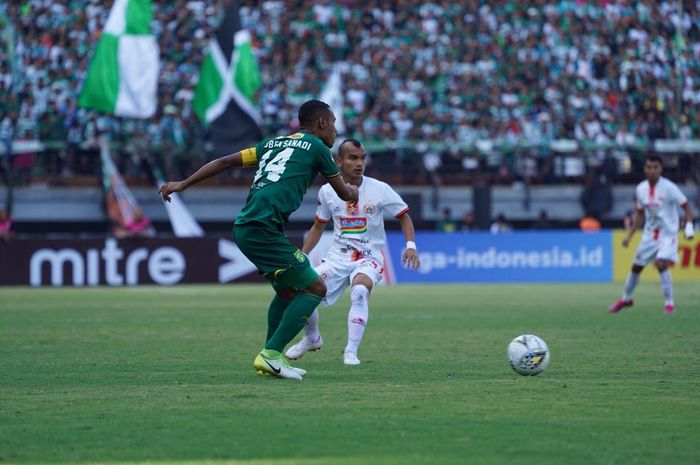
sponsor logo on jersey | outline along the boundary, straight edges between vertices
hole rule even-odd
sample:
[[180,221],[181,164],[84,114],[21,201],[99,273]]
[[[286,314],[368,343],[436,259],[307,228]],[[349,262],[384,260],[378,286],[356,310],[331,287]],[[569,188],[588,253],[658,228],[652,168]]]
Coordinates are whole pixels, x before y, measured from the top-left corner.
[[288,138],[295,139],[299,139],[303,137],[305,135],[302,133],[297,133],[287,136]]
[[646,209],[647,209],[649,213],[655,214],[659,212],[660,211],[662,206],[660,202],[655,202],[651,201],[646,205]]
[[367,232],[367,218],[363,217],[359,217],[351,218],[342,217],[339,219],[340,229],[340,235],[358,234],[362,234]]
[[300,263],[303,263],[305,259],[305,255],[304,254],[301,250],[297,250],[293,255]]

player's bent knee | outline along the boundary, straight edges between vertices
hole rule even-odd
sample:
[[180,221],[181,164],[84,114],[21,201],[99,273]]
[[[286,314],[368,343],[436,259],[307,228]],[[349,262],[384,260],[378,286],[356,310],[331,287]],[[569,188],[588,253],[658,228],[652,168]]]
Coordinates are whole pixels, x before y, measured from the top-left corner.
[[373,282],[371,278],[365,274],[363,273],[358,273],[354,278],[352,282],[352,286],[355,287],[353,286],[361,285],[365,287],[370,291],[371,291],[373,286]]
[[365,326],[368,320],[369,314],[368,302],[367,299],[370,291],[363,285],[356,285],[352,287],[350,294],[351,304],[349,315],[349,321],[353,323]]
[[369,293],[369,289],[364,285],[354,285],[351,290],[350,294],[350,298],[352,302],[363,302],[367,300]]
[[632,266],[631,271],[635,273],[640,273],[643,269],[644,267],[640,265],[636,265],[636,264]]
[[325,283],[322,278],[319,278],[306,288],[305,289],[306,292],[316,295],[322,298],[326,296],[327,288]]
[[281,298],[288,300],[293,300],[295,297],[298,291],[294,289],[290,288],[285,288],[287,289],[280,289],[276,291],[277,295]]
[[663,259],[660,259],[655,261],[655,265],[659,272],[662,272],[667,270],[669,266],[669,262]]

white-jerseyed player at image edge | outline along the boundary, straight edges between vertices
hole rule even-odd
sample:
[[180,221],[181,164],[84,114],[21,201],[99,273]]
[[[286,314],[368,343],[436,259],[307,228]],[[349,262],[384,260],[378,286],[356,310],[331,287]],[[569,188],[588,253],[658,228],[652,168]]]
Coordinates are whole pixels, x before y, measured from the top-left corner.
[[659,273],[664,300],[664,312],[672,315],[675,311],[673,296],[673,289],[669,265],[678,261],[679,208],[685,211],[685,236],[689,239],[694,237],[693,216],[687,199],[675,183],[661,176],[663,165],[660,157],[652,155],[646,158],[644,169],[646,180],[637,185],[635,193],[635,214],[632,226],[621,244],[627,248],[635,231],[644,221],[644,229],[640,244],[637,248],[632,266],[624,286],[623,296],[609,307],[608,311],[613,314],[633,305],[633,292],[640,279],[640,274],[644,267],[653,261]]
[[[332,220],[334,226],[333,243],[322,263],[316,270],[326,283],[327,293],[321,304],[330,307],[341,297],[347,287],[351,285],[350,296],[351,304],[348,315],[348,341],[343,353],[344,365],[360,365],[357,355],[369,316],[368,298],[373,287],[382,279],[383,263],[382,250],[386,242],[384,212],[398,219],[406,241],[406,247],[402,256],[402,264],[409,269],[417,269],[420,265],[416,249],[414,227],[406,204],[388,184],[363,175],[366,164],[366,151],[360,142],[354,139],[348,139],[339,146],[336,161],[346,182],[358,186],[359,196],[357,202],[344,202],[326,184],[320,189],[315,220],[303,244],[302,251],[307,254],[318,244],[327,223]],[[305,325],[303,338],[286,352],[286,357],[293,360],[299,359],[307,352],[320,349],[323,343],[319,328],[319,314],[316,308]]]

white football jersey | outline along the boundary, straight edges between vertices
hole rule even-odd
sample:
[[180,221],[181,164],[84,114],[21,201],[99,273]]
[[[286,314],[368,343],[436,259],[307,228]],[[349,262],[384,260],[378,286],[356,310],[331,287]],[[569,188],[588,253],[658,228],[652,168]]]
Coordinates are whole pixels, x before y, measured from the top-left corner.
[[334,247],[349,247],[361,252],[363,256],[375,258],[381,261],[381,251],[386,242],[386,236],[384,226],[384,215],[388,214],[398,219],[410,209],[401,198],[388,184],[367,176],[363,176],[359,191],[359,196],[357,201],[353,203],[341,200],[329,184],[324,185],[319,192],[316,220],[325,223],[332,219],[334,224]]
[[636,209],[644,210],[645,218],[644,235],[651,235],[655,238],[661,235],[665,236],[669,235],[673,236],[677,235],[679,228],[679,207],[683,206],[687,201],[686,197],[681,191],[676,184],[664,177],[660,177],[655,186],[650,186],[648,180],[641,182],[636,189]]

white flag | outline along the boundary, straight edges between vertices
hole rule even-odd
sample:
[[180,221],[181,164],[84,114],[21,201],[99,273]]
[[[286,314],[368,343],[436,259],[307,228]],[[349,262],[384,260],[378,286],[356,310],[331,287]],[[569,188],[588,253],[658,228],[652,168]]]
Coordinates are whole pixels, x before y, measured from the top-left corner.
[[[163,201],[174,232],[177,237],[200,237],[204,236],[204,231],[198,223],[182,200],[175,192],[170,195],[171,201],[169,202]],[[165,180],[159,170],[153,168],[153,172],[157,187],[165,184]]]
[[115,0],[101,37],[94,52],[78,101],[81,107],[94,109],[123,117],[146,118],[151,117],[156,111],[156,97],[159,68],[159,48],[156,40],[151,31],[152,9],[151,0]]
[[329,105],[333,111],[336,117],[335,127],[338,133],[342,135],[345,131],[344,116],[344,101],[342,87],[342,83],[340,67],[336,63],[324,87],[321,92],[319,99]]

